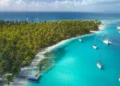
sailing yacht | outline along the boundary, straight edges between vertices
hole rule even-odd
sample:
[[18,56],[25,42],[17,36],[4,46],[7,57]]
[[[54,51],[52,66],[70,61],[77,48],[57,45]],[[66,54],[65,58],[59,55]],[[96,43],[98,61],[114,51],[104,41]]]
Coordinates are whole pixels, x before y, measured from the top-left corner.
[[102,64],[99,62],[101,61],[97,62],[97,67],[100,69],[102,69]]
[[103,30],[104,26],[102,23],[101,25],[99,25],[98,29],[101,30]]
[[105,37],[104,33],[102,36],[103,37]]
[[27,22],[29,18],[27,16],[26,20]]
[[92,48],[97,49],[97,46],[95,45],[92,46],[94,47]]
[[120,30],[120,26],[117,26],[117,29]]
[[118,75],[118,79],[120,83],[120,75]]
[[36,20],[38,21],[38,17]]
[[82,39],[80,37],[79,42],[82,42]]
[[108,44],[106,45],[113,43],[107,39],[106,39],[102,41],[104,42],[102,43]]
[[34,19],[36,20],[34,21],[38,21],[38,17]]

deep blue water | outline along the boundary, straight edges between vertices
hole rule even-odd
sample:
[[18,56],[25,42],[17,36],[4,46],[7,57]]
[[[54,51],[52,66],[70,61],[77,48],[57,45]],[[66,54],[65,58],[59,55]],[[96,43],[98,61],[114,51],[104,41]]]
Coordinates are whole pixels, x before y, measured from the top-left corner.
[[120,18],[120,13],[93,13],[77,12],[0,12],[0,20],[12,20],[16,21],[16,20],[20,21],[27,20],[28,17],[28,21],[35,21],[37,22],[42,21],[46,21],[44,20],[48,21],[61,20],[76,20],[80,19],[85,20],[91,19],[104,20],[114,20],[112,19],[117,20],[119,20]]

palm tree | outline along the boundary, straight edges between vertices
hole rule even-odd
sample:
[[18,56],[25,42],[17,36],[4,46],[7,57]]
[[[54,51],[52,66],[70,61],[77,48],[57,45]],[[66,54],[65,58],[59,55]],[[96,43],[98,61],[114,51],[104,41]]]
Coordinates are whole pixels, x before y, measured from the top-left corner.
[[8,75],[5,79],[6,83],[10,86],[10,82],[12,82],[13,78],[13,76],[12,75]]

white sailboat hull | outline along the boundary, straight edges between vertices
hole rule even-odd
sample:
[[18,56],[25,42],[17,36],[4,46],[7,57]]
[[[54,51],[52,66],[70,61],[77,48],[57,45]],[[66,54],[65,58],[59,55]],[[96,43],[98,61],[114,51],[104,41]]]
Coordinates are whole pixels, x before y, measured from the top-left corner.
[[102,67],[102,66],[99,61],[97,64],[97,66],[100,70]]
[[82,42],[82,39],[79,39],[79,42]]
[[112,42],[108,40],[104,40],[103,42],[108,45],[109,44],[113,43]]
[[99,30],[103,30],[104,26],[105,25],[101,25],[97,28],[99,28]]
[[120,78],[118,78],[119,83],[120,82]]
[[120,30],[120,26],[118,26],[117,29]]
[[98,49],[96,48],[98,47],[93,45],[93,48],[96,49]]

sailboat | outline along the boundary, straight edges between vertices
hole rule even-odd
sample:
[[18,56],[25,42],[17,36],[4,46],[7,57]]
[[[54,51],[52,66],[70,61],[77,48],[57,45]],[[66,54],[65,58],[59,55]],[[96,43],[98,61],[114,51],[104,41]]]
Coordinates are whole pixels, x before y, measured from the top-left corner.
[[102,69],[102,65],[100,61],[97,62],[97,67],[100,69]]
[[103,43],[108,45],[113,43],[109,40],[109,35],[107,39],[105,38],[103,41]]
[[100,25],[99,25],[98,29],[101,30],[105,29],[104,28],[104,25],[102,24]]
[[97,45],[96,44],[95,45],[96,41],[97,36],[96,35],[94,39],[94,43],[93,47],[94,49],[98,49]]
[[26,20],[27,22],[29,18],[27,16]]
[[117,26],[117,29],[120,30],[120,26]]
[[105,37],[104,33],[102,36],[103,37]]
[[118,75],[118,79],[120,83],[120,75]]
[[104,42],[102,43],[108,44],[106,45],[113,43],[107,39],[106,39],[102,41]]
[[34,21],[38,21],[38,17],[34,19],[36,20]]
[[98,68],[101,69],[103,68],[101,61],[101,57],[99,57],[99,60],[96,65],[97,65]]
[[82,42],[82,39],[80,37],[79,42]]
[[36,20],[38,21],[38,17]]
[[97,49],[97,46],[95,45],[92,46],[94,47],[92,48]]

